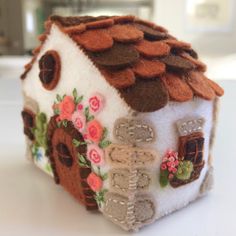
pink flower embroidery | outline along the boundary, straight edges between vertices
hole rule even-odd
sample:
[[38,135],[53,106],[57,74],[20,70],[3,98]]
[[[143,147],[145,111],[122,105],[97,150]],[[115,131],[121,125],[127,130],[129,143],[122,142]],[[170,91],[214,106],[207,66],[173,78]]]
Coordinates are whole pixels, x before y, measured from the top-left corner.
[[89,139],[95,142],[96,143],[98,143],[102,137],[103,131],[103,129],[100,123],[96,120],[93,120],[87,123],[87,127],[88,139]]
[[104,164],[104,155],[103,150],[96,145],[94,144],[90,144],[89,146],[88,144],[87,153],[87,158],[94,164],[98,166],[100,166]]
[[100,112],[104,105],[104,98],[101,94],[97,93],[95,93],[91,98],[90,96],[89,103],[90,112],[93,114],[98,114],[96,113]]
[[65,120],[63,119],[70,120],[71,120],[72,113],[73,113],[75,109],[75,105],[72,97],[70,96],[65,96],[61,102],[59,104],[60,115],[58,116],[60,116],[60,120]]
[[167,169],[167,165],[164,163],[162,163],[161,166],[161,170],[163,170]]
[[74,112],[71,119],[75,128],[81,132],[84,130],[86,122],[86,119],[83,113],[79,111],[75,111],[77,112]]
[[95,192],[97,192],[101,190],[103,184],[101,178],[94,173],[92,171],[92,174],[91,172],[87,178],[87,182],[91,189]]
[[[169,149],[166,153],[166,154],[163,158],[163,160],[161,166],[161,170],[165,170],[167,169],[169,173],[169,177],[170,176],[173,176],[171,175],[177,172],[177,168],[179,163],[178,158],[178,153],[170,150]],[[172,178],[174,177],[170,177]]]
[[82,104],[78,104],[77,106],[77,110],[79,110],[79,111],[83,109],[83,105]]

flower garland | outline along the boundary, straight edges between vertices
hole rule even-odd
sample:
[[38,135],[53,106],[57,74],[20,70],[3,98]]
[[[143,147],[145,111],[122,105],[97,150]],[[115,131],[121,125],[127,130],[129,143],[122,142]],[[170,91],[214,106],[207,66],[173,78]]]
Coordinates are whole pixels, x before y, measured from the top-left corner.
[[83,135],[84,142],[78,141],[80,140],[73,139],[73,145],[76,147],[86,144],[87,146],[87,150],[86,157],[82,155],[78,154],[78,162],[81,167],[87,168],[91,167],[92,171],[87,178],[87,182],[90,187],[96,194],[95,198],[100,208],[104,200],[104,195],[107,191],[107,189],[103,189],[103,183],[107,178],[107,173],[101,173],[101,166],[103,166],[105,162],[104,157],[104,150],[102,150],[112,143],[106,138],[108,133],[106,128],[102,126],[100,122],[96,119],[96,115],[103,109],[105,102],[104,98],[100,93],[95,93],[89,98],[88,102],[88,106],[85,107],[83,104],[84,96],[79,96],[76,89],[72,91],[73,96],[64,95],[62,98],[60,95],[56,95],[56,100],[53,105],[54,114],[57,115],[56,121],[59,127],[62,125],[65,127],[67,127],[68,120],[72,122],[74,127]]
[[164,187],[168,185],[169,181],[174,180],[172,179],[176,178],[180,180],[186,180],[190,179],[193,169],[193,163],[190,161],[185,161],[187,160],[180,161],[178,157],[178,153],[170,150],[168,150],[163,158],[160,169],[160,177],[159,181],[161,186]]

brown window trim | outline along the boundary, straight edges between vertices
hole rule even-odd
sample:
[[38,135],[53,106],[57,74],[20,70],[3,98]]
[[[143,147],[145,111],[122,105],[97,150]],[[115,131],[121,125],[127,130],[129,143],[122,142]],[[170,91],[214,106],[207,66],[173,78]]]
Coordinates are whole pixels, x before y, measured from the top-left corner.
[[[57,85],[60,78],[61,68],[61,62],[60,57],[57,51],[53,50],[49,50],[40,58],[39,63],[39,67],[40,71],[39,75],[40,81],[41,81],[44,88],[48,90],[53,90]],[[44,62],[45,57],[47,57],[48,56],[52,56],[55,62],[55,64],[53,68],[47,68]],[[44,73],[41,72],[44,72],[51,71],[53,72],[53,77],[50,81],[49,83],[43,82],[45,78],[44,77]]]
[[[179,138],[179,157],[181,160],[185,160],[186,154],[186,148],[185,150],[186,143],[192,140],[194,140],[200,138],[204,138],[203,133],[201,132],[196,132],[189,135],[183,136],[181,136]],[[203,161],[204,142],[203,144],[202,149],[200,152],[202,152],[202,161],[198,163],[200,163]],[[199,152],[197,152],[196,154],[195,152],[195,162],[192,163],[194,164],[199,162],[196,161],[197,156]]]

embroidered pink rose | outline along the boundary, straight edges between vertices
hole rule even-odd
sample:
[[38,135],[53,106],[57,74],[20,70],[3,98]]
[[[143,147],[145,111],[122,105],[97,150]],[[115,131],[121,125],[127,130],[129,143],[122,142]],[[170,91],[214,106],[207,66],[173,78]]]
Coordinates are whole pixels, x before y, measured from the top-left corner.
[[[177,168],[179,163],[178,158],[178,153],[170,150],[169,149],[166,153],[166,154],[163,159],[161,166],[161,170],[163,170],[163,171],[167,169],[170,174],[172,173],[173,174],[177,172]],[[171,174],[170,176],[172,176]]]
[[65,120],[63,119],[70,120],[71,120],[72,113],[74,112],[75,108],[75,106],[73,98],[70,96],[65,96],[61,102],[59,103],[60,119],[61,120]]
[[97,146],[99,145],[94,144],[90,144],[89,146],[88,144],[87,153],[87,158],[94,164],[98,166],[100,166],[104,164],[104,153],[102,149]]
[[101,178],[94,173],[92,171],[92,174],[91,172],[87,178],[87,182],[91,189],[95,192],[97,192],[101,190],[103,183]]
[[104,105],[104,98],[101,94],[97,93],[96,93],[91,97],[90,97],[89,101],[89,105],[90,111],[92,114],[96,114],[100,112],[102,109]]
[[78,111],[77,111],[75,112],[74,112],[71,118],[72,121],[75,128],[81,132],[83,132],[85,128],[86,122],[86,120],[85,116],[82,112]]
[[100,123],[96,120],[93,120],[87,123],[87,131],[88,139],[89,139],[94,142],[97,143],[101,140],[103,133],[103,129]]

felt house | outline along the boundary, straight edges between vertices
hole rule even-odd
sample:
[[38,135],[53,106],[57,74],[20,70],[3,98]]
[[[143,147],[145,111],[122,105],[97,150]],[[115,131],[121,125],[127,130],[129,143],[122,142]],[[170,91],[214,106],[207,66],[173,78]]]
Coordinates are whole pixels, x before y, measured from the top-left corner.
[[24,107],[22,113],[27,144],[27,155],[39,167],[54,178],[55,182],[61,185],[89,210],[100,210],[106,217],[126,230],[135,230],[163,216],[183,207],[204,194],[212,187],[212,163],[211,152],[215,131],[218,97],[223,95],[223,89],[205,76],[206,66],[198,58],[197,54],[188,43],[176,39],[163,27],[131,16],[97,17],[68,17],[52,16],[45,24],[46,32],[38,37],[42,44],[35,49],[32,61],[25,66],[25,72],[21,75],[24,99]]

